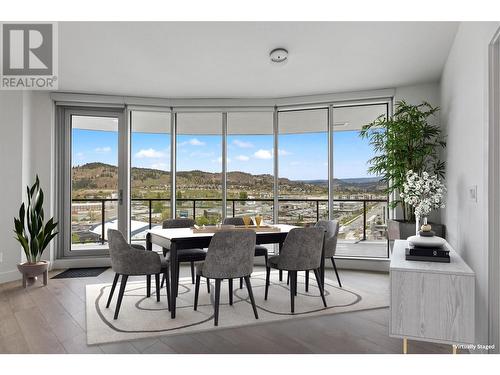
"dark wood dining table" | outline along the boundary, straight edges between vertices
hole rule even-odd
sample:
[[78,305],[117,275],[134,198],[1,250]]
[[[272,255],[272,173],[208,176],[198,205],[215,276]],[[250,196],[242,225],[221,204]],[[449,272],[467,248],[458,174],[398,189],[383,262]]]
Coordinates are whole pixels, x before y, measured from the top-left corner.
[[[170,308],[171,318],[176,318],[176,297],[178,293],[178,267],[176,267],[178,261],[177,252],[182,249],[199,248],[208,248],[214,233],[196,233],[190,228],[176,228],[170,229],[155,228],[148,230],[146,237],[146,246],[147,250],[152,250],[153,244],[169,250],[170,254],[170,263],[169,261],[171,283],[170,281],[171,295]],[[272,232],[266,231],[265,232],[256,230],[256,244],[278,244],[280,252],[287,235],[290,230],[297,227],[290,225],[278,224],[272,226],[278,229]],[[322,254],[321,261],[321,275],[323,281],[324,279],[324,254]],[[280,281],[282,281],[282,271],[280,271]]]

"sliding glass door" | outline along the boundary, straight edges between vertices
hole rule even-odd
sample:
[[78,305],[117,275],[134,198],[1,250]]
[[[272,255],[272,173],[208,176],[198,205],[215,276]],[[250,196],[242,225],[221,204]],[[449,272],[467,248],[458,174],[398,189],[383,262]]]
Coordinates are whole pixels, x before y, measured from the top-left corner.
[[122,207],[123,183],[122,174],[125,169],[120,157],[122,149],[120,138],[123,117],[121,112],[98,110],[69,109],[65,111],[66,124],[66,130],[70,137],[67,152],[69,164],[65,174],[67,183],[65,195],[70,214],[65,217],[69,224],[69,240],[64,248],[66,254],[75,253],[82,255],[89,253],[94,254],[105,253],[108,248],[107,241],[107,229],[124,229],[120,222],[123,217]]

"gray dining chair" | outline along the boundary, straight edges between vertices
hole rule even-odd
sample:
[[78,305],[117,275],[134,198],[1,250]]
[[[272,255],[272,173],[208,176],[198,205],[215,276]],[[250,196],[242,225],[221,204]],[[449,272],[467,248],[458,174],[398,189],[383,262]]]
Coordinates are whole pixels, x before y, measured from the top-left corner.
[[[265,264],[267,264],[268,254],[268,250],[265,246],[261,245],[257,245],[255,246],[254,257],[256,257],[263,256],[265,260]],[[230,225],[243,226],[244,222],[242,217],[234,217],[230,218],[225,218],[223,222],[224,225]],[[240,289],[244,288],[243,287],[243,278],[240,278]],[[250,225],[254,225],[253,221],[252,219]]]
[[[315,227],[323,229],[325,231],[324,250],[324,255],[325,259],[331,259],[332,264],[334,269],[339,286],[342,287],[338,271],[336,266],[334,257],[336,252],[337,241],[339,230],[339,222],[336,220],[319,220],[315,225]],[[309,271],[306,271],[305,280],[305,290],[308,291],[309,281]]]
[[[179,270],[179,263],[190,263],[191,269],[191,274],[192,284],[196,283],[195,282],[195,273],[194,266],[195,262],[203,261],[206,255],[206,251],[197,247],[192,249],[184,249],[178,250],[177,255],[178,262],[177,267]],[[195,226],[195,222],[193,219],[185,218],[177,218],[175,219],[169,219],[164,221],[162,225],[162,229],[189,228]],[[169,248],[163,248],[163,255],[169,260]],[[162,288],[165,279],[165,275],[162,280]],[[209,283],[207,283],[208,290],[210,287]],[[176,273],[179,275],[179,272]]]
[[[108,228],[107,235],[112,268],[115,273],[113,282],[106,306],[106,308],[109,308],[120,275],[122,276],[117,303],[115,308],[114,319],[118,318],[119,313],[128,278],[130,276],[136,276],[147,275],[147,297],[150,297],[150,285],[151,275],[155,275],[156,289],[156,296],[158,303],[160,300],[160,273],[166,273],[168,277],[168,260],[162,258],[156,252],[146,251],[142,246],[142,249],[137,245],[132,246],[128,244],[120,231]],[[170,310],[170,286],[167,282],[167,299],[168,307]]]
[[327,307],[322,283],[320,273],[321,257],[325,232],[322,228],[309,227],[307,228],[295,228],[290,230],[285,240],[279,255],[269,257],[266,267],[266,275],[265,300],[267,300],[270,283],[270,272],[271,268],[287,271],[290,277],[290,284],[291,312],[293,315],[295,308],[294,299],[297,293],[297,271],[308,271],[312,270],[314,272],[324,307]]
[[256,235],[254,231],[247,229],[242,230],[235,230],[221,231],[214,234],[209,245],[205,261],[196,267],[196,280],[195,289],[194,310],[197,310],[200,282],[201,277],[215,280],[214,317],[214,326],[218,324],[221,282],[226,278],[229,282],[229,304],[232,305],[232,279],[243,277],[246,285],[256,319],[258,319],[258,315],[250,280],[250,276],[253,270],[253,259],[256,239]]

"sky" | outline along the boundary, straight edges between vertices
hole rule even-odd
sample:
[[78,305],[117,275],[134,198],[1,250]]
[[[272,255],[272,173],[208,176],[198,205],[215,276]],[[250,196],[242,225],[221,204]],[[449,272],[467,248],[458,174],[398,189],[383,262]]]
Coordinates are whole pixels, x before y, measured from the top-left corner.
[[[326,133],[311,133],[307,134],[298,134],[280,135],[278,148],[280,177],[285,177],[294,180],[308,180],[327,179],[327,158],[328,150]],[[269,135],[246,136],[242,135],[229,135],[227,141],[228,163],[228,171],[241,171],[253,174],[273,174],[273,137]],[[205,135],[178,135],[177,140],[177,171],[187,171],[197,169],[210,172],[221,172],[221,136]],[[373,177],[367,173],[367,160],[374,156],[368,141],[360,138],[357,131],[346,131],[334,133],[334,178],[350,178]],[[73,166],[94,162],[100,162],[117,165],[118,134],[114,132],[73,129],[72,136],[72,162]],[[131,156],[132,166],[168,170],[170,166],[170,134],[133,133],[131,141]]]

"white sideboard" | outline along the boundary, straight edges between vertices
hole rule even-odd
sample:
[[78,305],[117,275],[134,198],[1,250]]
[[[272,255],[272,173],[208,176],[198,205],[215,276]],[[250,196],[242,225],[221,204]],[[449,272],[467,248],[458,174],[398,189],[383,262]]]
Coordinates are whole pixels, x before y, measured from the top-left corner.
[[452,345],[474,343],[475,339],[475,274],[457,253],[453,250],[449,244],[444,245],[450,250],[450,263],[411,261],[405,260],[405,249],[409,246],[406,240],[395,240],[390,266],[390,337],[403,338],[403,352],[407,352],[407,339],[443,343]]

